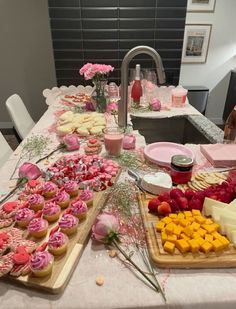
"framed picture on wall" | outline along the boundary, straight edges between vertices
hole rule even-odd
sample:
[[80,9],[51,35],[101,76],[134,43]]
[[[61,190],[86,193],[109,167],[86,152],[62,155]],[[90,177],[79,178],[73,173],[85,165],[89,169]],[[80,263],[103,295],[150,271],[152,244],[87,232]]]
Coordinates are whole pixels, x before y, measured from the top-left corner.
[[187,9],[188,12],[214,12],[215,6],[215,4],[216,0],[188,0]]
[[182,55],[182,63],[205,63],[207,59],[208,50],[210,39],[212,25],[210,24],[187,24],[185,27],[184,39]]

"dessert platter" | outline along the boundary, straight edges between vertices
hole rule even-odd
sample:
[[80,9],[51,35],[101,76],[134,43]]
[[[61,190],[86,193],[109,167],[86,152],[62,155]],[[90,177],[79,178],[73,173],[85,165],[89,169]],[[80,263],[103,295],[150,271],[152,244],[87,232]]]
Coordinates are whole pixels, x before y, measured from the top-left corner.
[[97,155],[91,156],[77,154],[63,157],[50,166],[43,177],[36,180],[29,180],[19,194],[17,199],[4,203],[0,211],[0,277],[5,275],[5,279],[14,281],[28,286],[46,290],[51,293],[61,293],[65,288],[82,253],[89,232],[98,214],[105,203],[108,196],[106,189],[114,183],[119,175],[120,169],[117,163],[103,158]]
[[161,185],[159,185],[158,194],[153,195],[145,193],[140,193],[138,197],[140,209],[146,232],[148,248],[151,257],[158,267],[185,268],[217,268],[236,267],[236,200],[235,183],[232,183],[227,173],[209,172],[202,172],[194,175],[189,185],[180,185],[167,190],[160,190]]

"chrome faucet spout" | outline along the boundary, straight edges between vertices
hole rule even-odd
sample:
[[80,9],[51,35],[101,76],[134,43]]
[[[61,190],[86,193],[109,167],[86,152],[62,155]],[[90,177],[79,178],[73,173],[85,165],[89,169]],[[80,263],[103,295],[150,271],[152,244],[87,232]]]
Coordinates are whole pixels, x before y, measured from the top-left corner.
[[160,56],[156,50],[148,46],[136,46],[128,52],[127,53],[124,58],[122,62],[121,71],[121,98],[119,102],[118,111],[118,125],[121,127],[126,127],[127,125],[128,103],[128,74],[129,64],[132,59],[136,56],[140,54],[146,54],[152,57],[156,64],[157,75],[159,83],[160,84],[162,84],[166,82],[165,73],[163,66],[162,61]]

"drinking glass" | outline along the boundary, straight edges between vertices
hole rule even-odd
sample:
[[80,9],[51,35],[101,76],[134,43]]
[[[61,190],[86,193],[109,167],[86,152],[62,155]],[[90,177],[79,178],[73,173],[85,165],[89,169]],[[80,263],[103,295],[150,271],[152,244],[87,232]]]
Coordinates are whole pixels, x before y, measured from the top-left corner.
[[122,148],[123,141],[124,135],[125,130],[123,128],[115,127],[108,127],[103,130],[104,134],[104,142],[106,151],[108,155],[109,156],[113,157],[117,157],[120,156]]

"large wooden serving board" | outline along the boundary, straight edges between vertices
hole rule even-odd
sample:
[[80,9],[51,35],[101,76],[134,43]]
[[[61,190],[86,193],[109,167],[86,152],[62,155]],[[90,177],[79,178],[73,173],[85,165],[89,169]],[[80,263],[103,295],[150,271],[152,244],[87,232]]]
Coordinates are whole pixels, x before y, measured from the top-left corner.
[[[105,204],[108,197],[107,191],[102,191],[100,192],[95,192],[94,197],[93,206],[88,208],[87,218],[79,222],[78,232],[74,235],[69,236],[69,243],[68,248],[66,253],[60,256],[54,258],[54,263],[53,270],[51,275],[44,278],[36,278],[31,275],[16,277],[8,276],[4,278],[30,287],[45,290],[50,293],[57,294],[61,293],[65,288],[73,272],[76,267],[84,248],[86,244],[86,241],[92,226],[98,214]],[[36,241],[39,245],[44,242],[48,240],[48,236],[52,228],[57,225],[57,221],[56,223],[49,224],[48,235],[40,241],[34,238],[26,238]],[[120,173],[119,172],[115,180],[115,182],[118,178]]]
[[145,195],[140,193],[138,196],[139,204],[144,226],[145,227],[148,249],[151,257],[158,267],[165,268],[225,268],[236,267],[236,251],[231,243],[229,248],[219,253],[211,252],[207,255],[201,252],[195,254],[191,253],[182,254],[176,250],[174,254],[172,255],[164,251],[162,246],[160,234],[156,232],[155,227],[159,219],[158,217],[148,212],[148,202],[153,196]]

